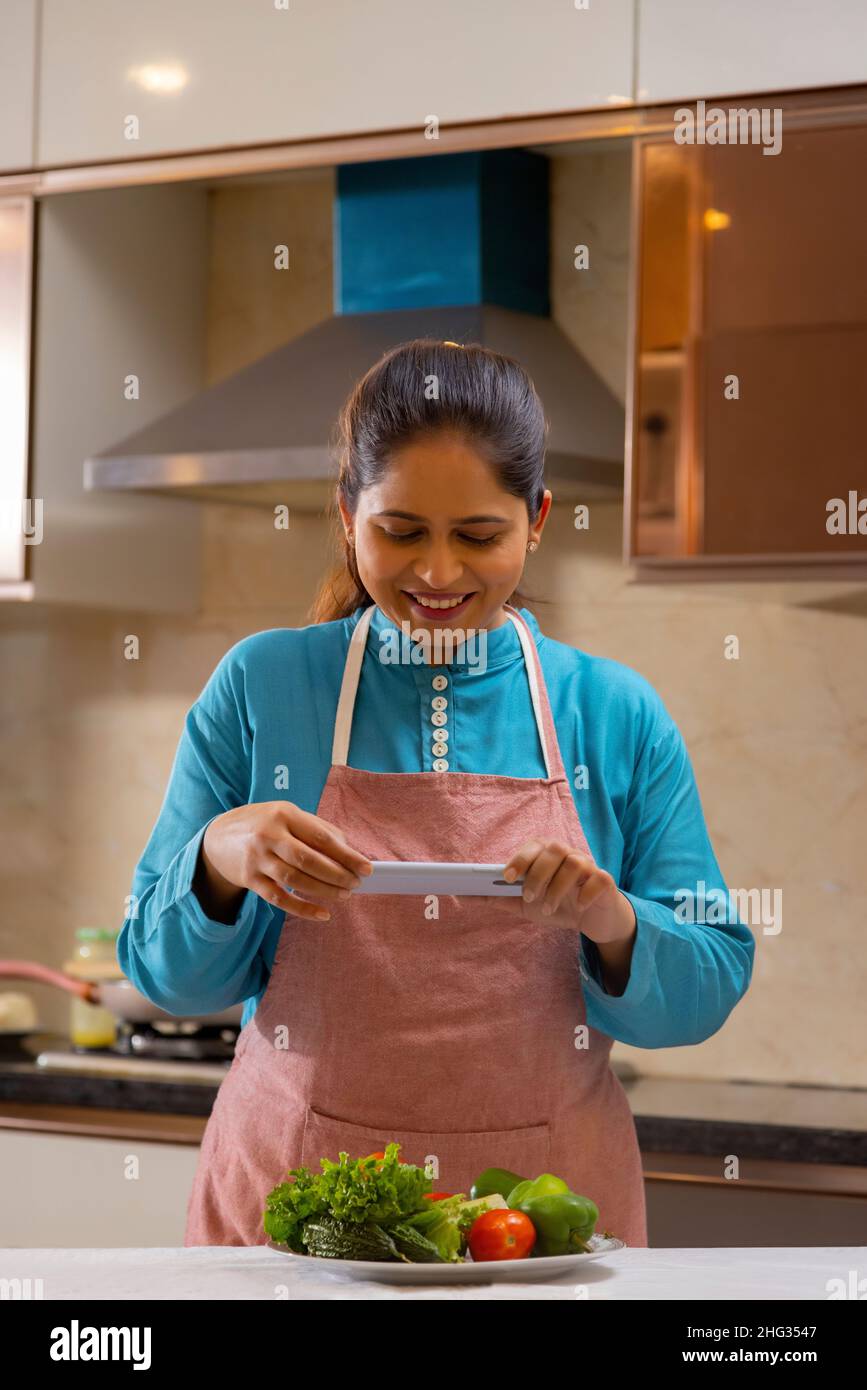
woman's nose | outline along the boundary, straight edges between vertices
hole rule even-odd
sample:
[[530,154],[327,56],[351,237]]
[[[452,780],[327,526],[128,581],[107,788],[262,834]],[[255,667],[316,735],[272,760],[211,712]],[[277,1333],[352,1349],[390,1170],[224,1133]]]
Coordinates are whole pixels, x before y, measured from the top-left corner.
[[464,568],[462,559],[454,553],[447,540],[442,542],[431,542],[415,560],[414,571],[419,580],[431,588],[445,590],[458,588]]

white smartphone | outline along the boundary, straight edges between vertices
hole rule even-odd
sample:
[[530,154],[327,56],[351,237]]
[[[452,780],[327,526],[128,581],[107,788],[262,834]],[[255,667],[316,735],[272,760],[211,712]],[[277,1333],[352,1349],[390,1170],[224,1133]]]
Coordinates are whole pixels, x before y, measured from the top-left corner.
[[508,882],[501,877],[506,864],[484,864],[441,862],[373,861],[373,872],[361,878],[360,886],[353,890],[354,893],[393,895],[521,896],[523,879]]

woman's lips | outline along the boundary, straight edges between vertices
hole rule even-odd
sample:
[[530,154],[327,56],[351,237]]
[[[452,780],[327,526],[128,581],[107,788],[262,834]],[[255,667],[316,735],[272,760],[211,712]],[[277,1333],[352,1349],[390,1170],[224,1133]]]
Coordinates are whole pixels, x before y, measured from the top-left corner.
[[468,593],[462,602],[453,606],[436,608],[427,606],[418,602],[410,591],[403,591],[409,601],[414,614],[419,617],[430,619],[451,618],[462,613],[467,607],[475,595],[475,591]]

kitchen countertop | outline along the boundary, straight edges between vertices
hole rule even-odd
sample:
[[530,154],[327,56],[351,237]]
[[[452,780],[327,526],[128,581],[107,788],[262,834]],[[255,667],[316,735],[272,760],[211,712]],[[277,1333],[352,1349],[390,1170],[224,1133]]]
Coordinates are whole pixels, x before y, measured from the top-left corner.
[[[634,1114],[641,1151],[689,1154],[717,1159],[720,1153],[735,1152],[744,1159],[867,1167],[867,1089],[641,1076],[628,1064],[613,1063]],[[212,1065],[201,1079],[149,1079],[140,1070],[142,1059],[130,1058],[128,1076],[89,1075],[46,1070],[36,1064],[35,1051],[46,1048],[71,1051],[67,1040],[47,1034],[28,1044],[35,1054],[25,1061],[0,1058],[0,1124],[22,1122],[27,1110],[32,1114],[41,1106],[59,1112],[61,1107],[137,1112],[137,1123],[148,1130],[157,1116],[208,1118],[218,1086]],[[198,1143],[201,1127],[188,1139]]]
[[555,1280],[461,1285],[388,1285],[350,1280],[338,1273],[323,1271],[324,1260],[304,1266],[264,1246],[118,1249],[0,1249],[0,1277],[41,1279],[41,1296],[46,1300],[274,1300],[281,1285],[291,1300],[356,1299],[431,1300],[575,1300],[579,1283],[589,1300],[794,1300],[829,1301],[829,1280],[840,1280],[849,1289],[867,1277],[867,1247],[721,1248],[632,1248],[583,1265],[579,1278],[570,1273]]

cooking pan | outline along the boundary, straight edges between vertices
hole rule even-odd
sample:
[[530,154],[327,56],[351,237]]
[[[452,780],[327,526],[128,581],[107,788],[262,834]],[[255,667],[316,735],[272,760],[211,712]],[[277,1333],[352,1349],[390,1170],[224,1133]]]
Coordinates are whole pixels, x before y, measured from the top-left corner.
[[[150,1001],[126,978],[87,981],[35,962],[0,959],[0,979],[29,980],[59,988],[88,1002],[106,1009],[122,1022],[140,1024],[158,1021],[178,1021],[180,1016],[169,1013]],[[217,1025],[232,1025],[241,1023],[243,1005],[239,1003],[222,1011],[199,1015],[182,1015],[185,1020]]]

